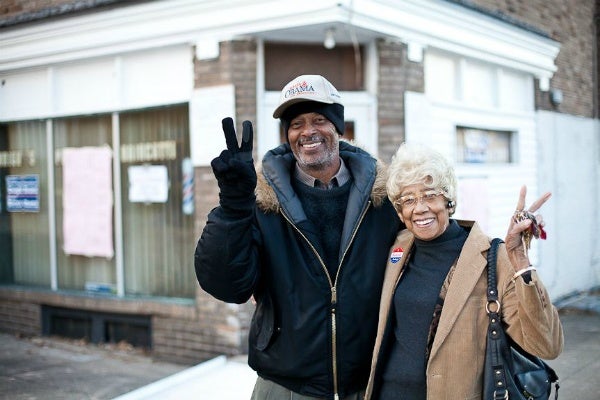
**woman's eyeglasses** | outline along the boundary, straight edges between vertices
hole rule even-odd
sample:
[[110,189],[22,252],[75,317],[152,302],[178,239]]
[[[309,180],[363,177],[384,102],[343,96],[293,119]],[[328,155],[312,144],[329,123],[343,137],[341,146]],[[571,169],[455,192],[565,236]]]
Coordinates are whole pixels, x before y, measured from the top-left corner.
[[439,190],[429,190],[419,194],[409,194],[399,197],[394,203],[395,206],[404,209],[410,209],[415,207],[419,202],[423,202],[429,206],[433,205],[439,196],[443,195],[443,192]]

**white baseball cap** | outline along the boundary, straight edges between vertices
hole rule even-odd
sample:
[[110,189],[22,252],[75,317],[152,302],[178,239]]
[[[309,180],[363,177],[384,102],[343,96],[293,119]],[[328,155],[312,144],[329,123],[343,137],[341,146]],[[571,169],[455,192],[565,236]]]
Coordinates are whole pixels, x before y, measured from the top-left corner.
[[337,90],[327,79],[320,75],[301,75],[289,82],[282,90],[280,95],[279,104],[273,113],[273,118],[280,118],[287,108],[294,104],[305,101],[313,101],[328,104],[332,104],[336,103],[342,105],[341,97]]

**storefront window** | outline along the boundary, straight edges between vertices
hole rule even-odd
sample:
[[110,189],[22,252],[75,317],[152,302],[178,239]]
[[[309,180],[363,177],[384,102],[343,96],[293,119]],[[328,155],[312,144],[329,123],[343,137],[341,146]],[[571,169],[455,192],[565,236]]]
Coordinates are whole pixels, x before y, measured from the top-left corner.
[[513,132],[509,131],[501,131],[482,129],[463,127],[457,127],[457,162],[463,163],[507,164],[514,162],[513,147]]
[[192,205],[187,198],[184,206],[183,186],[185,158],[190,155],[188,105],[120,114],[122,204],[123,214],[123,237],[125,280],[125,290],[126,294],[163,296],[189,298],[195,296],[196,280],[193,267],[193,256],[195,241],[193,234],[193,210],[185,207]]
[[46,287],[50,287],[50,270],[48,266],[49,248],[48,188],[46,138],[46,126],[44,122],[36,121],[7,124],[0,126],[0,282]]
[[[0,283],[7,283],[116,294],[122,286],[126,295],[135,295],[193,298],[197,286],[193,267],[194,237],[193,167],[190,160],[188,104],[177,106],[118,114],[120,143],[113,143],[113,115],[66,118],[52,121],[52,135],[53,149],[47,150],[48,136],[46,121],[25,122],[0,125]],[[48,188],[49,153],[54,155],[54,187]],[[115,154],[120,158],[120,187],[115,186],[113,169]],[[55,243],[51,241],[49,216],[55,213]],[[54,197],[54,209],[50,210],[48,199],[49,193]],[[51,245],[56,247],[56,263],[52,259]],[[120,207],[115,207],[115,195],[120,195]],[[117,232],[122,232],[122,242],[116,244]],[[122,269],[117,267],[121,255]]]

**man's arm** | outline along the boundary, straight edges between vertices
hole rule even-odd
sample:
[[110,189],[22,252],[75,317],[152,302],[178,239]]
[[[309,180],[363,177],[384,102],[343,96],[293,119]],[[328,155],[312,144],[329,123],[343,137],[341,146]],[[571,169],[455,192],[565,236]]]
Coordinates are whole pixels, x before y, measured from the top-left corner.
[[252,124],[248,121],[243,122],[242,142],[239,147],[232,119],[226,117],[222,123],[227,145],[227,149],[212,161],[211,165],[219,187],[219,205],[209,213],[207,223],[197,244],[194,261],[197,279],[203,289],[215,297],[226,302],[241,303],[247,301],[252,294],[255,283],[258,278],[257,255],[257,242],[253,226],[255,205],[256,174],[252,158],[252,147],[253,133]]

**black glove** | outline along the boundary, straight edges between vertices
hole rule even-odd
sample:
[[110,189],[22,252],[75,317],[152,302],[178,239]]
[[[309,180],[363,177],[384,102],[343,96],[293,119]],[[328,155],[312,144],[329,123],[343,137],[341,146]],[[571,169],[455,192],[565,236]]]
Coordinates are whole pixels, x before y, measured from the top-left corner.
[[253,128],[250,121],[243,121],[242,143],[239,147],[232,118],[226,118],[221,121],[228,150],[223,150],[219,157],[212,160],[211,165],[220,189],[219,195],[221,208],[227,213],[233,216],[244,216],[250,214],[255,204],[255,190],[257,179],[252,157],[253,139]]

